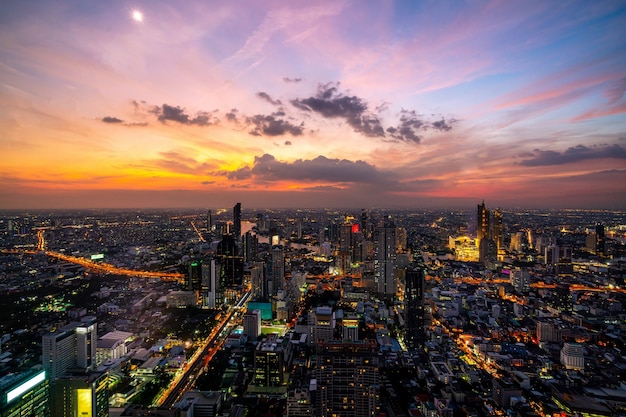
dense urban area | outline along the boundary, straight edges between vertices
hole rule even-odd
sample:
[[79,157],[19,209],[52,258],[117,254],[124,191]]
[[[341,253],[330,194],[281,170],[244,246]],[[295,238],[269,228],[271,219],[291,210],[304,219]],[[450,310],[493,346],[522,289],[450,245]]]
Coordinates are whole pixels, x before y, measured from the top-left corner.
[[413,416],[436,417],[479,416],[626,416],[626,211],[498,209],[480,201],[465,210],[250,210],[237,203],[232,208],[203,210],[0,211],[0,416],[298,416]]

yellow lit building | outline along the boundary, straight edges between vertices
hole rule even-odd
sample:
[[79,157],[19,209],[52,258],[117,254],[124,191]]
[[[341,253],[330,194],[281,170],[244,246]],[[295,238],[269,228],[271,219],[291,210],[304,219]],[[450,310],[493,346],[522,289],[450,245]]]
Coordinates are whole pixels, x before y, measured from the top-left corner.
[[450,249],[454,251],[456,260],[470,262],[474,262],[478,261],[479,257],[479,252],[477,244],[476,245],[477,240],[472,238],[468,236],[464,236],[454,237],[450,236],[448,246]]

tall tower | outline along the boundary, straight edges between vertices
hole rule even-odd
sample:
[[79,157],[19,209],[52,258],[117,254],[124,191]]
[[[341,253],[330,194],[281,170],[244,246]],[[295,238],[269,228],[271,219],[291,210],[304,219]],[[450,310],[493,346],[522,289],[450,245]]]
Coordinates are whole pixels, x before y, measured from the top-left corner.
[[378,366],[377,342],[370,340],[348,342],[333,340],[317,344],[317,366],[315,370],[315,375],[317,383],[317,392],[314,410],[314,417],[373,417],[379,414],[379,388],[380,380]]
[[503,232],[502,211],[499,209],[493,211],[492,215],[491,236],[495,243],[498,251],[504,249],[503,244]]
[[595,226],[596,238],[596,252],[594,252],[598,255],[605,255],[605,230],[604,225],[599,224]]
[[396,284],[395,280],[396,276],[396,228],[394,223],[389,219],[383,226],[375,228],[375,248],[376,252],[375,261],[375,280],[378,293],[394,296],[396,290]]
[[409,268],[406,273],[405,300],[405,344],[409,350],[418,349],[425,341],[425,335],[424,326],[425,322],[424,311],[424,292],[425,282],[423,269],[419,268]]
[[[486,209],[484,201],[477,206],[477,225],[476,236],[478,241],[482,240],[482,239],[490,237],[489,229],[490,227],[490,212]],[[479,242],[476,243],[479,244]]]
[[348,222],[344,222],[340,227],[339,240],[338,267],[341,274],[347,274],[350,272],[352,259],[351,258],[353,242],[352,235],[352,224]]
[[213,212],[209,209],[207,213],[207,231],[210,232],[213,230],[212,213]]
[[216,261],[215,259],[211,257],[202,263],[201,297],[201,306],[204,308],[216,308],[216,303],[218,299],[218,284],[217,286],[220,265]]
[[284,251],[282,246],[277,245],[272,248],[271,257],[271,274],[273,286],[273,294],[270,295],[275,295],[280,290],[284,289],[285,285],[284,283],[285,279],[285,268]]
[[241,204],[239,201],[233,208],[233,233],[237,241],[241,238]]

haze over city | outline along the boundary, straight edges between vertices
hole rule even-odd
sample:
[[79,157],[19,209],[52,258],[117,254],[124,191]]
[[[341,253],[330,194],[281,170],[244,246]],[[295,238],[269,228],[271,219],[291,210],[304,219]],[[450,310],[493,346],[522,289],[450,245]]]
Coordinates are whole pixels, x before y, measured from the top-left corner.
[[0,208],[229,207],[238,200],[246,207],[471,207],[484,198],[494,207],[626,208],[626,76],[626,3],[613,1],[438,2],[159,2],[5,1],[0,4],[0,120],[2,159],[0,166]]

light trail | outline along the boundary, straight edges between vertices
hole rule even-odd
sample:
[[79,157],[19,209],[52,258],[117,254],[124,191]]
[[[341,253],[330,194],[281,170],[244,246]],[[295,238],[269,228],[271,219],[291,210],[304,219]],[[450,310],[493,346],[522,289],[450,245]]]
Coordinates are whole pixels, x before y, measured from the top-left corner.
[[174,273],[151,271],[142,271],[116,267],[112,265],[104,263],[97,263],[87,259],[73,256],[51,251],[43,251],[13,250],[3,249],[0,252],[7,254],[32,254],[43,253],[48,256],[68,262],[80,265],[90,270],[118,275],[140,278],[157,278],[168,281],[176,281],[182,283],[185,281],[185,275],[181,273]]
[[200,240],[200,241],[205,242],[207,242],[206,241],[199,230],[196,226],[194,222],[195,221],[192,221],[190,222],[194,230],[198,236]]

